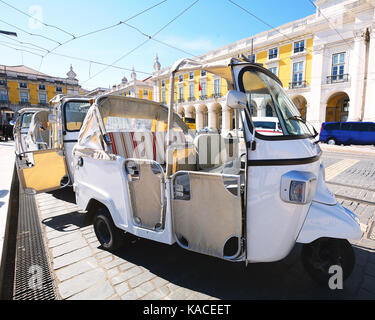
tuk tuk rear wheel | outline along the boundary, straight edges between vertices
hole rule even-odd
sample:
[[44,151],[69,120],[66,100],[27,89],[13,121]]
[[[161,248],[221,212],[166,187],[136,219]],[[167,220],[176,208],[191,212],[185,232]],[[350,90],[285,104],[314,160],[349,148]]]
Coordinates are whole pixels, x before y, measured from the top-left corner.
[[94,218],[93,224],[95,233],[98,240],[104,249],[111,251],[115,251],[123,245],[123,231],[117,228],[114,224],[110,214],[108,210],[103,208],[99,208],[98,212]]
[[351,274],[355,265],[355,256],[354,251],[350,243],[345,239],[324,238],[320,238],[312,242],[303,246],[301,254],[302,262],[306,271],[311,277],[314,280],[320,285],[328,285],[329,278],[333,275],[329,273],[329,267],[336,265],[341,266],[343,274],[343,280],[346,280]]

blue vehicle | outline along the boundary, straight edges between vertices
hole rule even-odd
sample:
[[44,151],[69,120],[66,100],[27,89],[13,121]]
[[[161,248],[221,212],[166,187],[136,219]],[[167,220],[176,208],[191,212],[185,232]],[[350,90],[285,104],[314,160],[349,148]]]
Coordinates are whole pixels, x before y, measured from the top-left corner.
[[358,145],[375,145],[375,123],[369,122],[323,122],[320,132],[319,141],[327,143],[332,145],[336,144],[351,145],[349,144]]

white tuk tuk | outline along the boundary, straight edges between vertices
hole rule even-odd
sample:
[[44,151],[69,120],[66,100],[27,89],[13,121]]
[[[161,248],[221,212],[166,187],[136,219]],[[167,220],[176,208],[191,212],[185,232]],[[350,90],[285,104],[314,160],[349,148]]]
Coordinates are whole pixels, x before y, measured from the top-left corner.
[[[77,96],[71,96],[57,95],[51,100],[49,109],[38,110],[34,109],[33,114],[24,112],[19,118],[19,125],[20,129],[16,145],[17,164],[20,181],[23,188],[28,189],[33,189],[33,192],[42,192],[55,190],[72,184],[72,180],[71,155],[73,146],[77,141],[78,134],[84,118],[90,105],[90,99]],[[21,134],[25,116],[26,115],[30,117],[29,127],[24,139]]]
[[[302,251],[303,263],[311,276],[319,282],[327,284],[330,265],[342,266],[344,278],[349,276],[354,266],[354,252],[347,239],[359,239],[362,234],[356,216],[338,203],[334,196],[325,186],[324,169],[320,161],[321,149],[314,139],[314,135],[285,92],[278,78],[262,66],[242,60],[234,59],[203,64],[185,59],[178,62],[171,68],[169,109],[155,102],[131,98],[104,95],[98,98],[88,111],[73,151],[74,173],[74,188],[78,206],[92,215],[95,232],[100,243],[106,249],[115,251],[123,242],[122,236],[126,233],[168,244],[176,243],[185,249],[231,261],[242,261],[248,263],[279,261],[286,257],[297,243],[304,244]],[[230,90],[227,95],[227,106],[232,111],[236,129],[243,127],[243,136],[225,137],[217,133],[191,134],[181,118],[174,111],[174,77],[177,72],[186,72],[202,68],[226,79]],[[266,107],[280,123],[282,135],[263,135],[255,130],[249,108],[251,100],[256,100],[259,108]],[[245,139],[246,153],[239,154],[241,139]]]
[[15,151],[17,155],[24,152],[28,151],[27,145],[25,140],[29,131],[31,122],[34,115],[38,112],[49,112],[49,108],[40,108],[34,107],[36,108],[24,108],[18,111],[18,115],[14,125],[13,132],[15,144]]

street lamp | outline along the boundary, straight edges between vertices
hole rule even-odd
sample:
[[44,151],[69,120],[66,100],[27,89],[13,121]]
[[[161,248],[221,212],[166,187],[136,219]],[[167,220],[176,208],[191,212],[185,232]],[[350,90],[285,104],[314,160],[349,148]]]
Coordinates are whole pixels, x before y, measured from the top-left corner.
[[17,33],[13,32],[0,30],[0,33],[3,34],[12,36],[16,36],[17,38]]

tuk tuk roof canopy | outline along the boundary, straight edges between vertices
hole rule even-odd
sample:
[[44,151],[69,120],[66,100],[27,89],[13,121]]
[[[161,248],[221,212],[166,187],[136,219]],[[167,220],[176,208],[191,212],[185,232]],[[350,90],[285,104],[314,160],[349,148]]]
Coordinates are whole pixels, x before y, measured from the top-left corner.
[[[108,117],[132,118],[143,119],[154,119],[154,120],[168,122],[168,108],[157,102],[136,98],[111,95],[105,95],[98,98],[95,103],[103,120]],[[177,122],[178,125],[185,133],[190,129],[177,114],[174,118],[174,122]]]
[[[104,122],[109,117],[148,119],[154,119],[158,121],[163,121],[167,122],[168,118],[168,108],[156,102],[137,98],[108,95],[104,95],[97,98],[95,103],[91,106],[87,113],[79,133],[78,141],[73,150],[74,155],[82,155],[97,159],[113,159],[113,155],[109,154],[105,143],[102,137],[107,131]],[[174,121],[186,134],[190,129],[177,114],[174,118]]]
[[18,114],[20,114],[20,115],[26,112],[33,112],[44,111],[48,111],[49,113],[49,109],[47,108],[40,108],[36,107],[32,107],[30,108],[25,108],[18,110]]

